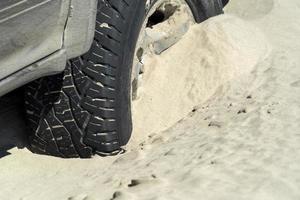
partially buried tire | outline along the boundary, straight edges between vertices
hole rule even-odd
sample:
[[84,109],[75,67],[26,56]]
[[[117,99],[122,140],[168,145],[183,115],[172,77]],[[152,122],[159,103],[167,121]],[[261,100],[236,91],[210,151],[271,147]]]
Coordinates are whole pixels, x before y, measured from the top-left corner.
[[174,12],[179,9],[181,4],[185,4],[190,10],[195,21],[199,23],[211,17],[222,13],[222,0],[152,0],[148,1],[134,0],[100,0],[98,4],[97,20],[94,39],[91,49],[85,55],[69,61],[63,74],[41,78],[27,85],[25,91],[25,106],[27,115],[29,131],[29,147],[32,152],[66,158],[88,158],[97,152],[106,155],[111,155],[120,151],[121,147],[127,144],[130,138],[132,130],[131,107],[134,80],[132,78],[134,59],[141,31],[144,25],[152,27],[170,17],[170,13]]

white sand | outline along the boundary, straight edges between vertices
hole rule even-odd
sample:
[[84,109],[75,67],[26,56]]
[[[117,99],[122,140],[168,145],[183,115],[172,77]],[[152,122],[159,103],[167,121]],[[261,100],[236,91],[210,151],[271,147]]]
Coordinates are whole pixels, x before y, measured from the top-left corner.
[[[131,143],[126,154],[114,157],[104,158],[97,157],[89,160],[67,160],[35,155],[25,150],[11,149],[11,154],[0,159],[0,200],[34,200],[38,199],[53,200],[89,200],[93,199],[140,200],[196,200],[200,199],[225,200],[241,199],[274,200],[300,200],[300,50],[300,4],[298,0],[250,0],[232,0],[226,9],[230,15],[219,16],[193,28],[181,42],[154,60],[152,66],[161,72],[161,76],[153,75],[148,79],[155,79],[158,84],[144,86],[153,89],[153,93],[166,97],[166,101],[159,105],[156,99],[152,109],[158,114],[157,125],[144,127],[148,130],[145,134],[150,136],[144,139],[143,134],[137,131],[133,143],[142,141],[137,150]],[[132,181],[138,185],[129,188]],[[163,93],[158,86],[164,85]],[[159,130],[169,128],[163,132]],[[195,112],[190,111],[197,107]]]
[[259,29],[244,21],[231,16],[222,16],[210,20],[200,25],[192,27],[188,33],[180,42],[159,56],[155,56],[146,63],[142,86],[139,99],[133,103],[134,113],[134,135],[140,139],[147,135],[160,132],[169,128],[184,117],[188,115],[192,110],[210,98],[216,91],[222,85],[236,77],[242,76],[250,73],[259,62],[268,56],[270,48],[264,36]]

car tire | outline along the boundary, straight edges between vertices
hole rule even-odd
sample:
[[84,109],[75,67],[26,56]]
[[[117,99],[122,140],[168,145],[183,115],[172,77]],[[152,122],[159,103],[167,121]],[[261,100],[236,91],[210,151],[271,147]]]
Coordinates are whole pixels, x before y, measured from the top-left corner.
[[[156,1],[126,0],[100,0],[98,4],[97,20],[94,41],[90,50],[82,56],[69,61],[63,74],[56,75],[42,78],[27,85],[25,91],[25,104],[28,122],[30,150],[35,153],[43,154],[67,158],[89,158],[96,153],[104,155],[111,155],[120,151],[121,147],[127,144],[130,138],[132,130],[131,109],[131,75],[134,53],[140,30],[144,22],[147,12]],[[222,0],[186,0],[197,22],[200,23],[208,18],[223,13]]]

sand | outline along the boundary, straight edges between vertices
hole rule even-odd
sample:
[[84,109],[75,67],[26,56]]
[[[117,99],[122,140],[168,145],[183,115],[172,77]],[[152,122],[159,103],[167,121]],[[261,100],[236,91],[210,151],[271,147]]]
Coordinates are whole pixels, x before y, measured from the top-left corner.
[[[7,149],[10,154],[0,158],[0,199],[33,200],[39,199],[52,200],[99,200],[123,200],[127,199],[148,200],[196,200],[200,199],[225,200],[239,199],[276,200],[300,200],[300,40],[300,27],[299,23],[300,3],[296,0],[285,1],[279,0],[232,0],[226,8],[226,15],[215,17],[199,25],[194,26],[180,42],[159,56],[152,58],[149,64],[153,73],[147,77],[150,81],[143,86],[145,91],[150,88],[151,92],[144,96],[140,108],[147,109],[145,105],[150,105],[153,112],[150,116],[136,111],[136,116],[152,124],[154,112],[157,117],[153,126],[136,127],[134,137],[125,154],[112,157],[95,157],[89,160],[80,160],[76,159],[66,160],[44,156],[34,155],[25,149]],[[11,131],[7,129],[7,135],[15,135]],[[150,96],[154,104],[147,103]],[[159,101],[163,97],[165,101]]]
[[139,99],[133,103],[134,135],[140,139],[147,135],[160,132],[169,128],[199,106],[206,101],[223,85],[234,78],[248,74],[254,69],[255,65],[268,56],[271,48],[262,32],[254,26],[242,20],[228,15],[220,17],[216,17],[200,25],[193,26],[181,41],[174,46],[158,56],[152,56],[146,64],[144,68],[145,74],[142,78],[141,90]]

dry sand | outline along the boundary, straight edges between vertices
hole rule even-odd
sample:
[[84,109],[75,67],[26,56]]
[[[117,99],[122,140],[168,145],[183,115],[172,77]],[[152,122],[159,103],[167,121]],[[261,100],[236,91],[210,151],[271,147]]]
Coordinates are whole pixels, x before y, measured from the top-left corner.
[[[152,105],[151,110],[157,113],[154,127],[145,125],[145,130],[136,126],[134,141],[129,145],[127,153],[114,157],[102,158],[98,157],[88,160],[64,160],[56,158],[34,155],[24,149],[20,150],[16,148],[9,150],[11,154],[0,159],[0,200],[34,200],[38,199],[53,200],[90,200],[94,199],[139,200],[196,200],[200,199],[225,200],[241,199],[274,200],[300,200],[300,55],[300,4],[298,0],[231,0],[226,9],[227,15],[216,17],[192,28],[182,41],[158,57],[154,58],[149,66],[155,72],[159,71],[161,75],[153,73],[147,77],[150,81],[143,87],[152,89],[150,95],[155,103],[140,105],[142,109],[148,109],[143,105]],[[137,112],[137,115],[150,123],[154,119]],[[167,101],[158,102],[163,96]],[[145,102],[149,101],[145,95]]]
[[140,139],[147,135],[160,132],[169,128],[211,97],[222,85],[233,79],[250,73],[258,63],[267,57],[270,51],[270,47],[261,31],[257,28],[242,20],[232,16],[222,16],[210,20],[198,26],[193,26],[181,41],[169,49],[159,56],[154,56],[146,63],[144,76],[139,99],[133,103],[134,113],[134,135]]

